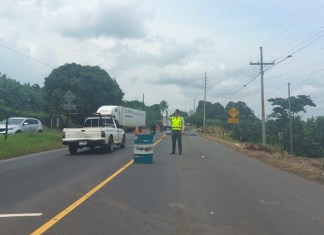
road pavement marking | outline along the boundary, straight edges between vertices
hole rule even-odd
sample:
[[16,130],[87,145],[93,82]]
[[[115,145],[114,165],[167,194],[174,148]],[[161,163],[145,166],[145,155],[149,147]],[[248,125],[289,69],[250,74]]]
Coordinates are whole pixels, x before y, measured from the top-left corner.
[[154,142],[153,147],[158,144],[158,143],[162,141],[162,139],[160,139],[155,143]]
[[32,217],[41,216],[44,214],[42,213],[20,213],[18,214],[0,214],[1,219],[2,218],[15,217]]
[[89,198],[96,192],[104,186],[118,175],[127,168],[135,161],[131,160],[125,165],[99,184],[91,190],[76,201],[62,211],[50,220],[48,221],[32,233],[30,234],[33,235],[38,235],[42,234],[62,219],[80,205]]

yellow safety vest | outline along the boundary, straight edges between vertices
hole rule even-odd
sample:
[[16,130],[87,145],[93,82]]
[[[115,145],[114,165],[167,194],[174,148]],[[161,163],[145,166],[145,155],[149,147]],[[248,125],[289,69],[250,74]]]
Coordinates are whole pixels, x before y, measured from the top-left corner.
[[182,130],[182,118],[181,116],[175,117],[175,116],[171,118],[172,122],[172,130]]

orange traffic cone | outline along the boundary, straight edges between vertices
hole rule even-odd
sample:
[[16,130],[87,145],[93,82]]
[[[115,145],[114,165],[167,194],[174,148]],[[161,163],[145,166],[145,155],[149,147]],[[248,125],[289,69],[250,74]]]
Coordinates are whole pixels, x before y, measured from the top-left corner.
[[162,139],[166,139],[166,135],[164,131],[162,134]]
[[136,126],[134,133],[137,134],[139,133],[139,128]]

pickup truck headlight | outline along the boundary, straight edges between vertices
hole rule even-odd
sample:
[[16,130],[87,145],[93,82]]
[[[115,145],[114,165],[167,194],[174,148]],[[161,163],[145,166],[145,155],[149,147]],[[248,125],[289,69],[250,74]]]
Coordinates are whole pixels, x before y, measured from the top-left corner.
[[65,132],[63,132],[62,137],[64,140],[65,136]]

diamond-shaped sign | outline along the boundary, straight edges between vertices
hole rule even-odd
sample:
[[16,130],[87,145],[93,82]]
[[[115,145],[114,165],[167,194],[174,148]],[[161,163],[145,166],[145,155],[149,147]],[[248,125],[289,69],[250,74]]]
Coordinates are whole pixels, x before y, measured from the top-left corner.
[[231,118],[236,118],[238,116],[239,112],[235,107],[232,107],[228,112]]

